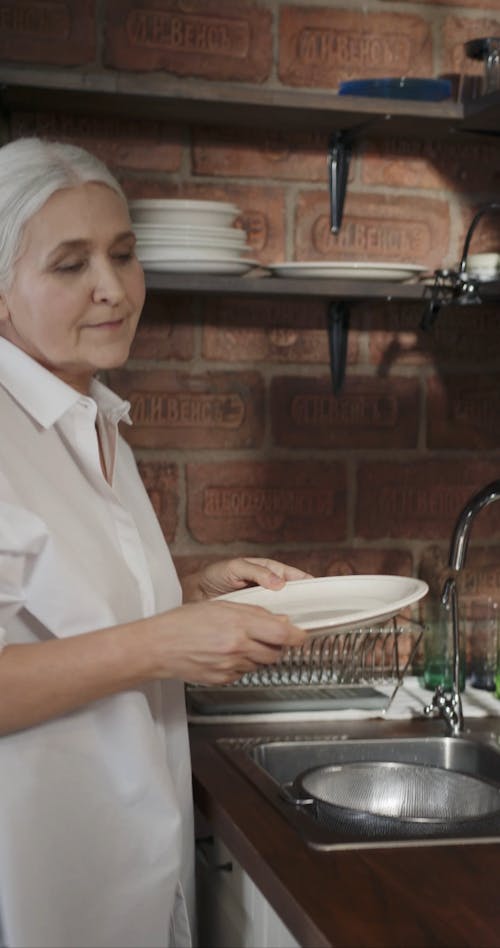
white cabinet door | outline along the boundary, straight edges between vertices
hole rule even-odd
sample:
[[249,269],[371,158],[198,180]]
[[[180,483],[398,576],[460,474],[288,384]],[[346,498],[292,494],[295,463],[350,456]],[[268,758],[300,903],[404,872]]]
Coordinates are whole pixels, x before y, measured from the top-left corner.
[[251,879],[220,840],[215,839],[210,842],[204,842],[197,847],[198,944],[202,948],[300,948],[298,943]]

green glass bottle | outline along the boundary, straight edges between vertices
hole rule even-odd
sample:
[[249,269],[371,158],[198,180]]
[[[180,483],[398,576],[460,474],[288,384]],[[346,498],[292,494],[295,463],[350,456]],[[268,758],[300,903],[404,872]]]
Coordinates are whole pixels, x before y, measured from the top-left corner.
[[[428,617],[424,626],[424,665],[422,674],[420,678],[420,683],[425,689],[434,691],[439,685],[448,691],[452,688],[454,680],[453,643],[450,613],[441,603],[437,602],[428,606]],[[461,634],[460,674],[459,687],[462,692],[465,687],[465,650],[463,646],[463,635]]]

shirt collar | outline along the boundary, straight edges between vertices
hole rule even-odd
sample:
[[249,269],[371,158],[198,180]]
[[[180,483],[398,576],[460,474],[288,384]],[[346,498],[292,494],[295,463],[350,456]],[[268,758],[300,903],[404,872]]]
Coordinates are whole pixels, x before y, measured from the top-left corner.
[[98,409],[112,422],[116,424],[121,420],[131,424],[129,412],[131,403],[122,399],[95,378],[91,381],[90,396],[84,396],[41,365],[25,352],[0,336],[0,382],[12,396],[34,420],[44,428],[51,427],[69,410],[79,402],[90,397],[96,402]]

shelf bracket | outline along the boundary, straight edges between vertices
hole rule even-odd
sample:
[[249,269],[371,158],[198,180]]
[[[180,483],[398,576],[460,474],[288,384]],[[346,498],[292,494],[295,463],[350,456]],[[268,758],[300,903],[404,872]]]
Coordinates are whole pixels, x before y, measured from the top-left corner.
[[327,317],[328,336],[332,385],[334,394],[338,395],[342,388],[345,376],[347,356],[347,348],[349,324],[349,309],[346,303],[342,301],[331,301],[328,306]]
[[348,177],[349,164],[352,152],[352,139],[345,131],[335,132],[330,140],[328,152],[329,189],[330,201],[330,226],[332,234],[338,234],[341,225]]

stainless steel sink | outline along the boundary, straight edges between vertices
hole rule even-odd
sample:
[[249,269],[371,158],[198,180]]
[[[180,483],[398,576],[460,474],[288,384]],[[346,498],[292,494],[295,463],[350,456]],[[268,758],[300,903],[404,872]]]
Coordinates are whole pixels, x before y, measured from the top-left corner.
[[[345,826],[323,821],[311,807],[305,808],[293,804],[287,789],[297,776],[310,768],[350,762],[394,762],[442,768],[446,771],[469,775],[500,789],[500,747],[491,738],[443,737],[368,739],[321,738],[273,740],[257,739],[219,739],[218,745],[223,754],[249,779],[295,828],[310,846],[320,849],[332,849],[361,844],[365,846],[422,843],[422,835],[416,827],[414,836],[395,832],[382,838],[372,830],[360,841],[359,832],[354,836]],[[500,839],[500,807],[498,812],[484,819],[461,822],[458,836],[454,826],[426,834],[425,843],[473,842]]]

